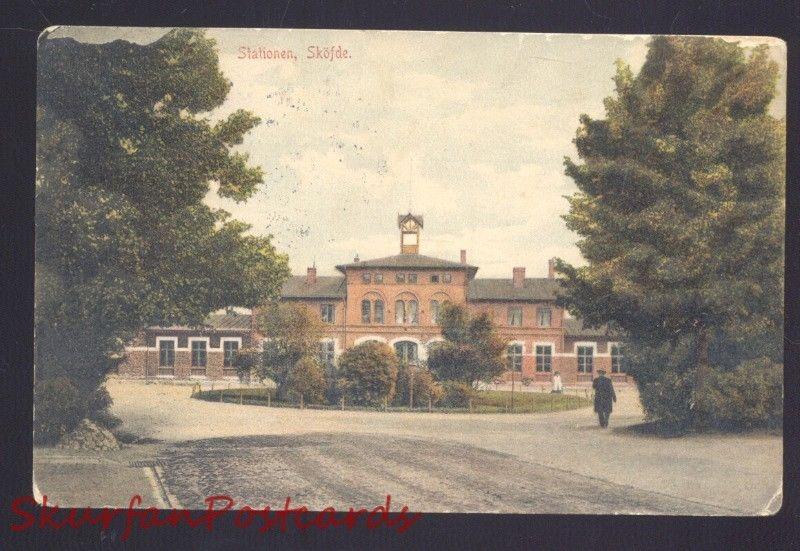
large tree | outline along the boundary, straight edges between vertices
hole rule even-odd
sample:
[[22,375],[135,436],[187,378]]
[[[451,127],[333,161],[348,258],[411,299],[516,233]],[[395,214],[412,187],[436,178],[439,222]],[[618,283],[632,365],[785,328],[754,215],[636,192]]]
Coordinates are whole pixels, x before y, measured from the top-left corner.
[[270,238],[247,235],[248,226],[202,202],[214,182],[220,195],[242,202],[252,195],[262,181],[261,169],[247,164],[247,156],[233,150],[260,120],[246,111],[238,111],[214,124],[206,113],[222,104],[232,85],[220,71],[215,43],[199,31],[175,30],[148,46],[118,40],[107,44],[84,44],[71,39],[42,38],[39,48],[36,245],[36,378],[66,377],[85,394],[95,392],[122,351],[123,344],[143,326],[151,324],[199,324],[210,311],[230,305],[254,306],[276,295],[288,273],[286,257],[275,251]]
[[[565,275],[566,295],[563,302],[592,325],[610,323],[623,329],[630,338],[633,368],[646,395],[653,387],[668,394],[685,390],[687,407],[692,409],[698,390],[708,381],[711,369],[731,370],[749,358],[766,357],[778,363],[782,358],[784,180],[784,124],[767,113],[779,72],[765,45],[748,53],[737,44],[720,39],[693,37],[658,37],[651,40],[646,60],[636,77],[628,66],[618,61],[615,96],[605,99],[606,118],[594,119],[582,114],[575,142],[582,163],[566,159],[566,172],[581,190],[571,197],[567,225],[581,236],[578,246],[588,265],[579,269],[559,261],[558,270]],[[678,376],[686,385],[664,385],[664,379]]]

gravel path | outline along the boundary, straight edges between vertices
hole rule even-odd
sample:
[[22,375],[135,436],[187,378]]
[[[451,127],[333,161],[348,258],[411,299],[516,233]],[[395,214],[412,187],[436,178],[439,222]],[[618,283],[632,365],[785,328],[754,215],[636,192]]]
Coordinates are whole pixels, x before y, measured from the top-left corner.
[[174,493],[184,507],[204,508],[203,499],[227,488],[234,489],[228,494],[240,505],[280,508],[288,495],[296,506],[304,505],[315,511],[331,506],[338,510],[364,507],[369,509],[384,502],[388,493],[398,509],[405,505],[415,512],[481,512],[512,513],[526,511],[541,513],[730,514],[728,510],[610,483],[522,461],[510,455],[456,443],[375,435],[308,434],[300,436],[265,436],[196,440],[171,447],[162,457],[167,486],[178,490]]
[[[364,500],[370,503],[390,492],[427,511],[507,511],[542,514],[561,504],[562,512],[662,511],[684,514],[762,514],[782,482],[782,437],[768,434],[690,436],[672,439],[633,434],[626,428],[643,420],[635,388],[619,389],[610,429],[600,429],[590,408],[545,414],[491,414],[397,413],[305,410],[208,402],[189,398],[190,387],[113,379],[107,384],[114,400],[113,412],[123,418],[125,431],[161,440],[168,487],[177,497],[190,503],[210,491],[272,505],[282,504],[286,496],[327,504]],[[562,492],[572,498],[559,501]]]

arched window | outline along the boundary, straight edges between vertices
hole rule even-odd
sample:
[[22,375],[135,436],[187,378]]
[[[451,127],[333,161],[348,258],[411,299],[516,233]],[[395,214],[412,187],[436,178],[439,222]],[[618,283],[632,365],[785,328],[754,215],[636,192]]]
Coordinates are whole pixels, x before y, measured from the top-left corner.
[[378,324],[384,324],[384,304],[382,300],[379,299],[374,302],[374,322]]
[[408,303],[408,311],[406,319],[406,322],[413,325],[417,325],[419,323],[418,310],[418,302],[415,300],[409,300]]
[[361,319],[363,324],[369,324],[371,315],[371,303],[369,299],[364,299],[361,303]]
[[394,344],[396,354],[401,361],[402,362],[410,364],[414,364],[418,363],[418,345],[411,341],[401,341]]
[[430,315],[432,324],[437,324],[438,315],[439,315],[440,304],[438,300],[431,300],[430,305]]
[[405,303],[401,300],[397,300],[395,304],[395,324],[405,324]]

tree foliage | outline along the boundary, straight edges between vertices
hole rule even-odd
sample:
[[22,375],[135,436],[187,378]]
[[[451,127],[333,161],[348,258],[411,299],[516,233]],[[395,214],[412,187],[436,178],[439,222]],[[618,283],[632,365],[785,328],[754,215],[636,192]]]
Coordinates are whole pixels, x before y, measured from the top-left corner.
[[397,376],[396,389],[394,400],[395,404],[401,406],[410,406],[412,398],[414,407],[421,407],[427,405],[429,398],[432,403],[438,403],[443,396],[444,392],[441,384],[437,382],[431,371],[425,367],[404,364],[399,367]]
[[144,325],[199,324],[209,312],[229,305],[254,306],[277,294],[288,273],[287,259],[275,251],[270,238],[247,235],[248,226],[202,203],[214,182],[219,195],[241,201],[252,195],[262,180],[261,169],[247,165],[247,157],[232,150],[257,123],[259,118],[241,110],[214,124],[205,113],[221,105],[232,85],[220,71],[215,44],[200,31],[175,30],[146,47],[119,40],[106,44],[83,44],[71,39],[42,39],[39,50],[37,127],[36,358],[37,378],[67,377],[84,393],[93,392],[122,355],[124,344]]
[[357,345],[346,350],[339,358],[339,370],[340,382],[338,386],[350,403],[377,406],[383,405],[385,401],[391,401],[395,393],[398,368],[398,360],[394,350],[386,344],[374,341],[370,341]]
[[282,390],[283,395],[290,399],[297,400],[301,399],[306,403],[320,403],[325,400],[326,382],[323,368],[317,359],[313,357],[305,356],[296,362],[288,372],[285,379]]
[[[637,359],[630,363],[644,396],[661,382],[672,381],[659,389],[675,397],[686,420],[700,396],[697,390],[711,380],[710,369],[733,370],[744,360],[761,356],[781,362],[783,303],[784,122],[770,116],[767,109],[774,95],[778,71],[765,46],[755,48],[748,54],[736,44],[719,39],[695,37],[655,37],[650,43],[646,61],[636,77],[628,66],[619,61],[615,78],[616,94],[605,100],[606,117],[598,120],[582,114],[575,142],[582,163],[566,159],[566,171],[580,190],[571,197],[567,225],[581,236],[578,246],[588,265],[579,269],[559,261],[556,268],[564,275],[566,294],[562,302],[591,325],[610,323],[626,331]],[[683,379],[689,391],[676,382]]]
[[507,345],[497,334],[492,321],[487,314],[483,313],[471,317],[463,306],[445,302],[442,306],[437,320],[441,328],[445,342],[432,344],[429,351],[428,366],[438,379],[444,381],[460,381],[470,385],[481,381],[490,381],[505,371],[503,356]]
[[261,365],[256,367],[255,374],[260,379],[270,378],[277,384],[279,397],[285,395],[285,385],[292,369],[303,359],[316,358],[319,350],[319,342],[324,334],[324,326],[319,317],[312,312],[304,305],[271,301],[262,305],[254,312],[255,326],[264,338]]

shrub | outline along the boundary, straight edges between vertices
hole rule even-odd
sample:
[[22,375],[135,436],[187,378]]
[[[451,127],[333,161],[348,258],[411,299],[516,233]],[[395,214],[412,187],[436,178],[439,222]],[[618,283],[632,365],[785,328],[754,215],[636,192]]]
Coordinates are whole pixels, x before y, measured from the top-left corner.
[[34,441],[38,444],[56,444],[62,436],[73,430],[85,416],[87,411],[87,404],[78,388],[67,377],[39,380],[34,386]]
[[736,430],[779,425],[782,420],[782,365],[765,358],[748,360],[735,367],[725,368],[715,365],[711,367],[703,384],[697,387],[696,370],[692,364],[692,349],[686,342],[677,345],[636,349],[632,347],[627,355],[628,371],[635,379],[639,390],[640,399],[649,419],[658,421],[667,428],[683,430],[690,429],[709,429]]
[[444,394],[442,400],[442,405],[446,407],[459,408],[464,408],[469,407],[470,400],[475,398],[476,392],[472,385],[466,383],[453,381],[448,381],[443,384],[443,390]]
[[315,358],[307,357],[303,357],[288,371],[285,381],[279,386],[279,395],[297,400],[302,396],[304,402],[311,403],[320,403],[324,401],[325,396],[326,384],[323,369],[319,362]]
[[707,383],[695,392],[694,425],[698,428],[712,428],[728,430],[750,429],[760,427],[778,427],[782,422],[783,365],[775,363],[765,358],[744,362],[732,371],[713,370]]
[[236,369],[240,381],[249,381],[251,374],[257,373],[257,368],[261,363],[261,352],[255,348],[246,348],[236,351],[234,358],[234,366]]
[[395,405],[406,406],[410,405],[410,392],[412,377],[413,374],[413,393],[414,405],[426,405],[429,399],[434,403],[438,403],[444,395],[444,391],[441,385],[435,379],[431,371],[424,367],[419,367],[406,365],[402,365],[398,371],[397,379],[395,401]]
[[526,387],[531,385],[533,381],[533,379],[529,377],[524,377],[523,376],[522,381],[523,386],[527,386]]
[[340,389],[351,403],[366,405],[382,405],[385,400],[391,401],[394,395],[398,368],[398,361],[394,352],[388,345],[372,341],[360,344],[345,351],[339,358]]

